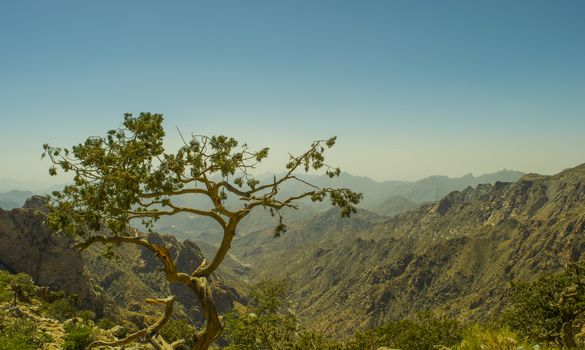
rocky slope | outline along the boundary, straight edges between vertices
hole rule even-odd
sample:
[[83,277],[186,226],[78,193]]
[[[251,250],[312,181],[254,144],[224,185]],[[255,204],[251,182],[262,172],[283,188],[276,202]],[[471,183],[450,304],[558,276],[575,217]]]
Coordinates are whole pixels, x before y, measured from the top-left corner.
[[399,195],[389,198],[377,206],[372,207],[371,210],[377,214],[384,216],[391,217],[396,215],[416,208],[422,204],[418,203]]
[[37,209],[41,207],[43,202],[39,197],[32,197],[25,204],[24,208],[14,209],[10,211],[0,210],[0,266],[14,273],[22,272],[32,276],[37,284],[57,289],[62,289],[78,295],[88,303],[92,303],[93,299],[90,292],[89,281],[84,272],[82,255],[71,247],[73,242],[63,234],[55,233],[44,225],[45,214]]
[[356,328],[376,325],[388,320],[405,316],[428,308],[462,319],[486,319],[505,306],[510,280],[529,279],[544,271],[553,271],[569,262],[585,259],[585,164],[553,176],[527,175],[513,183],[497,183],[450,193],[437,203],[428,204],[361,231],[332,236],[309,245],[304,245],[280,255],[255,256],[257,266],[267,269],[263,276],[287,277],[291,280],[292,292],[301,316],[319,328],[343,334]]
[[339,236],[343,236],[372,228],[375,224],[383,222],[386,218],[366,210],[360,209],[348,219],[341,217],[338,208],[332,208],[324,212],[306,219],[299,220],[287,223],[288,229],[281,237],[274,238],[274,227],[253,232],[245,236],[235,238],[232,247],[232,253],[247,263],[252,263],[258,273],[271,268],[262,266],[262,262],[271,260],[271,256],[275,258],[296,248],[307,245],[311,246],[317,242]]
[[[160,311],[146,306],[141,302],[146,298],[165,297],[172,291],[177,297],[179,314],[194,321],[199,320],[198,306],[192,292],[177,285],[168,286],[162,275],[159,262],[150,252],[138,247],[130,245],[114,247],[115,259],[108,259],[103,256],[103,247],[92,247],[82,253],[73,248],[73,242],[69,237],[52,231],[44,223],[45,217],[44,208],[45,202],[42,197],[33,197],[26,202],[24,208],[14,209],[10,211],[0,210],[0,267],[13,273],[23,272],[31,275],[37,284],[55,289],[77,294],[85,306],[93,309],[99,317],[103,315],[116,316],[120,319],[124,318],[137,325],[141,325],[146,317]],[[147,238],[167,247],[176,261],[178,270],[190,272],[205,258],[199,247],[189,240],[181,242],[170,236],[152,234]],[[244,303],[241,292],[235,288],[228,286],[220,276],[213,276],[214,297],[219,310],[224,313],[236,303]]]

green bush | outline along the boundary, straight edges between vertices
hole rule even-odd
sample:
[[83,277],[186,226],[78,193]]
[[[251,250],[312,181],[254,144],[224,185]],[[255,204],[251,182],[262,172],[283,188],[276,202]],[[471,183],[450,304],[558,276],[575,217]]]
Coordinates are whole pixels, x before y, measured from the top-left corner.
[[76,316],[78,311],[75,298],[70,296],[66,296],[55,300],[47,305],[45,310],[46,316],[60,321],[64,321],[70,319]]
[[512,285],[512,304],[504,314],[504,320],[516,331],[534,341],[541,341],[552,342],[559,338],[567,348],[577,348],[576,336],[585,324],[585,263],[569,265],[563,270],[555,274],[545,274],[535,281],[529,282],[517,282]]
[[100,328],[106,330],[108,330],[112,328],[118,324],[115,321],[108,317],[104,317],[98,321],[96,325]]
[[28,302],[30,296],[34,293],[35,287],[32,277],[24,273],[12,274],[5,271],[0,271],[0,302],[19,301]]
[[32,350],[41,348],[43,344],[50,341],[50,337],[39,332],[37,325],[34,321],[26,318],[9,318],[5,317],[0,320],[0,350]]
[[324,335],[320,333],[309,331],[305,331],[299,333],[296,338],[294,343],[292,345],[292,350],[342,350],[342,345],[328,338]]
[[194,327],[188,323],[182,320],[169,320],[161,329],[159,333],[166,341],[171,342],[183,339],[185,341],[182,347],[186,349],[190,349],[194,345],[193,338],[196,331]]
[[0,302],[8,302],[12,300],[13,298],[13,294],[10,288],[10,282],[12,279],[13,275],[5,271],[0,271]]
[[94,340],[93,330],[91,326],[84,324],[78,324],[68,323],[64,325],[65,332],[63,350],[83,350]]
[[516,350],[520,345],[518,340],[519,338],[517,334],[506,327],[499,329],[486,328],[486,327],[478,325],[473,325],[464,331],[462,340],[459,346],[456,347],[457,350],[480,350],[487,349],[510,350]]
[[458,344],[462,338],[462,327],[457,321],[453,320],[440,318],[430,313],[422,313],[411,319],[390,322],[376,328],[356,333],[353,339],[349,340],[345,346],[346,350],[359,350],[376,349],[383,346],[390,347],[399,348],[403,350],[431,350],[438,346],[452,346]]
[[79,317],[87,321],[91,320],[91,321],[95,320],[96,315],[95,312],[94,312],[90,310],[83,310],[77,313],[77,317]]
[[39,348],[28,336],[22,335],[10,335],[12,336],[4,335],[0,335],[0,350],[34,350]]

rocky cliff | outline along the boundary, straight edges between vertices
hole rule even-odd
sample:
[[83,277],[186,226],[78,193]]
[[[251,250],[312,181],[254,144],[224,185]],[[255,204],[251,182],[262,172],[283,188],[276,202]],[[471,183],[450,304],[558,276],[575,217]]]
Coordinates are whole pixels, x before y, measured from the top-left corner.
[[55,289],[63,289],[78,295],[87,302],[91,302],[90,288],[87,277],[84,273],[83,259],[79,252],[71,248],[73,241],[64,235],[53,232],[45,224],[44,201],[39,197],[31,197],[22,208],[7,211],[0,209],[0,265],[14,273],[23,272],[31,275],[37,284],[51,287]]
[[[93,308],[99,316],[106,314],[116,315],[120,318],[130,318],[132,323],[140,325],[145,321],[144,317],[157,312],[142,303],[145,298],[166,297],[172,292],[176,294],[178,303],[177,312],[181,315],[194,321],[200,320],[196,299],[192,292],[175,285],[168,286],[162,275],[160,263],[150,252],[136,246],[128,245],[114,247],[115,259],[108,259],[103,256],[103,247],[95,246],[90,248],[82,253],[73,248],[73,240],[62,234],[54,232],[45,225],[46,201],[41,197],[33,197],[26,202],[25,207],[8,211],[0,209],[0,267],[14,273],[23,272],[31,275],[37,284],[77,294],[85,306]],[[178,270],[190,273],[204,258],[202,252],[196,244],[190,241],[179,242],[171,236],[150,234],[148,239],[167,247],[176,261]],[[238,290],[227,285],[220,276],[212,276],[212,282],[215,300],[221,313],[230,309],[234,303],[243,303],[244,299]]]

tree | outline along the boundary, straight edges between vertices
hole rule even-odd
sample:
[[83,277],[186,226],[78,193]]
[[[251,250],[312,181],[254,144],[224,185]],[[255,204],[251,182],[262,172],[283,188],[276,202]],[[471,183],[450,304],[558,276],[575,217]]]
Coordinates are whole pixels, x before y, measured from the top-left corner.
[[562,344],[570,348],[576,347],[575,334],[580,330],[584,323],[585,301],[585,265],[573,263],[569,265],[562,271],[556,274],[546,274],[533,282],[517,282],[512,285],[512,308],[506,312],[506,318],[512,327],[531,338],[539,340],[553,341],[560,339]]
[[[176,153],[165,152],[163,145],[164,130],[162,126],[163,116],[159,114],[141,113],[138,118],[126,113],[121,128],[108,131],[104,137],[90,137],[83,143],[69,149],[56,147],[45,144],[43,156],[48,155],[52,163],[48,173],[56,175],[58,169],[74,173],[73,184],[65,187],[62,191],[53,193],[47,223],[54,228],[78,237],[80,250],[96,243],[109,244],[135,244],[150,250],[163,264],[166,278],[169,283],[182,283],[192,290],[201,303],[205,319],[205,327],[194,336],[194,349],[207,349],[221,333],[223,326],[212,299],[209,277],[224,260],[241,220],[254,210],[264,207],[280,219],[275,230],[276,237],[287,230],[280,211],[284,208],[296,208],[300,200],[322,201],[328,197],[332,205],[341,208],[341,216],[348,217],[362,197],[348,189],[322,188],[312,185],[296,175],[299,171],[322,170],[330,177],[338,176],[341,170],[325,164],[324,152],[335,144],[335,137],[313,142],[303,154],[289,157],[285,173],[263,183],[254,177],[250,172],[268,156],[268,147],[253,152],[246,144],[239,146],[235,139],[224,136],[193,135],[188,141],[182,137],[183,145]],[[220,226],[223,236],[219,249],[210,262],[204,261],[189,272],[178,271],[166,247],[149,242],[144,235],[130,227],[130,221],[139,220],[151,232],[155,221],[164,216],[172,216],[181,213],[210,217]],[[131,335],[117,342],[117,346],[146,336],[155,347],[170,347],[157,333],[172,314],[173,298],[149,301],[166,305],[165,314],[156,324],[144,329],[140,335]],[[283,196],[279,192],[280,185],[291,181],[299,181],[309,186],[307,191],[290,196]],[[210,206],[205,209],[181,206],[176,200],[182,196],[194,196],[206,198]],[[235,206],[225,204],[230,198],[236,202]]]

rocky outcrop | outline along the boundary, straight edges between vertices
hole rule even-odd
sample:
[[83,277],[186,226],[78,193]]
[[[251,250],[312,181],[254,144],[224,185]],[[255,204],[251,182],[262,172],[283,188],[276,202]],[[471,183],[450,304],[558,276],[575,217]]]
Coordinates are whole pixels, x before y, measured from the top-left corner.
[[45,216],[43,212],[46,202],[40,197],[33,197],[26,203],[25,208],[15,209],[8,211],[0,209],[0,265],[13,273],[22,272],[31,275],[37,284],[50,287],[54,289],[62,289],[78,295],[81,299],[89,302],[92,300],[87,277],[84,273],[81,253],[72,248],[73,241],[65,235],[53,232],[45,224]]
[[[179,314],[197,321],[199,306],[192,291],[177,285],[168,286],[162,275],[160,262],[152,253],[137,246],[127,244],[113,247],[114,259],[105,258],[103,246],[93,246],[82,252],[74,248],[74,241],[66,235],[54,232],[45,225],[46,213],[46,198],[35,196],[27,200],[24,207],[7,211],[0,209],[0,267],[15,273],[23,272],[32,276],[36,284],[78,295],[85,307],[89,307],[95,310],[98,317],[111,312],[109,316],[120,315],[119,319],[124,318],[133,318],[133,324],[140,324],[145,321],[143,316],[159,311],[155,309],[151,310],[143,304],[144,298],[165,297],[171,292],[176,294]],[[179,242],[172,236],[153,234],[148,235],[149,240],[167,247],[176,261],[178,270],[190,273],[200,264],[204,257],[199,248],[194,242],[188,241]],[[243,303],[244,299],[237,289],[228,287],[220,276],[212,276],[212,282],[214,297],[220,312],[227,312],[235,302]]]

